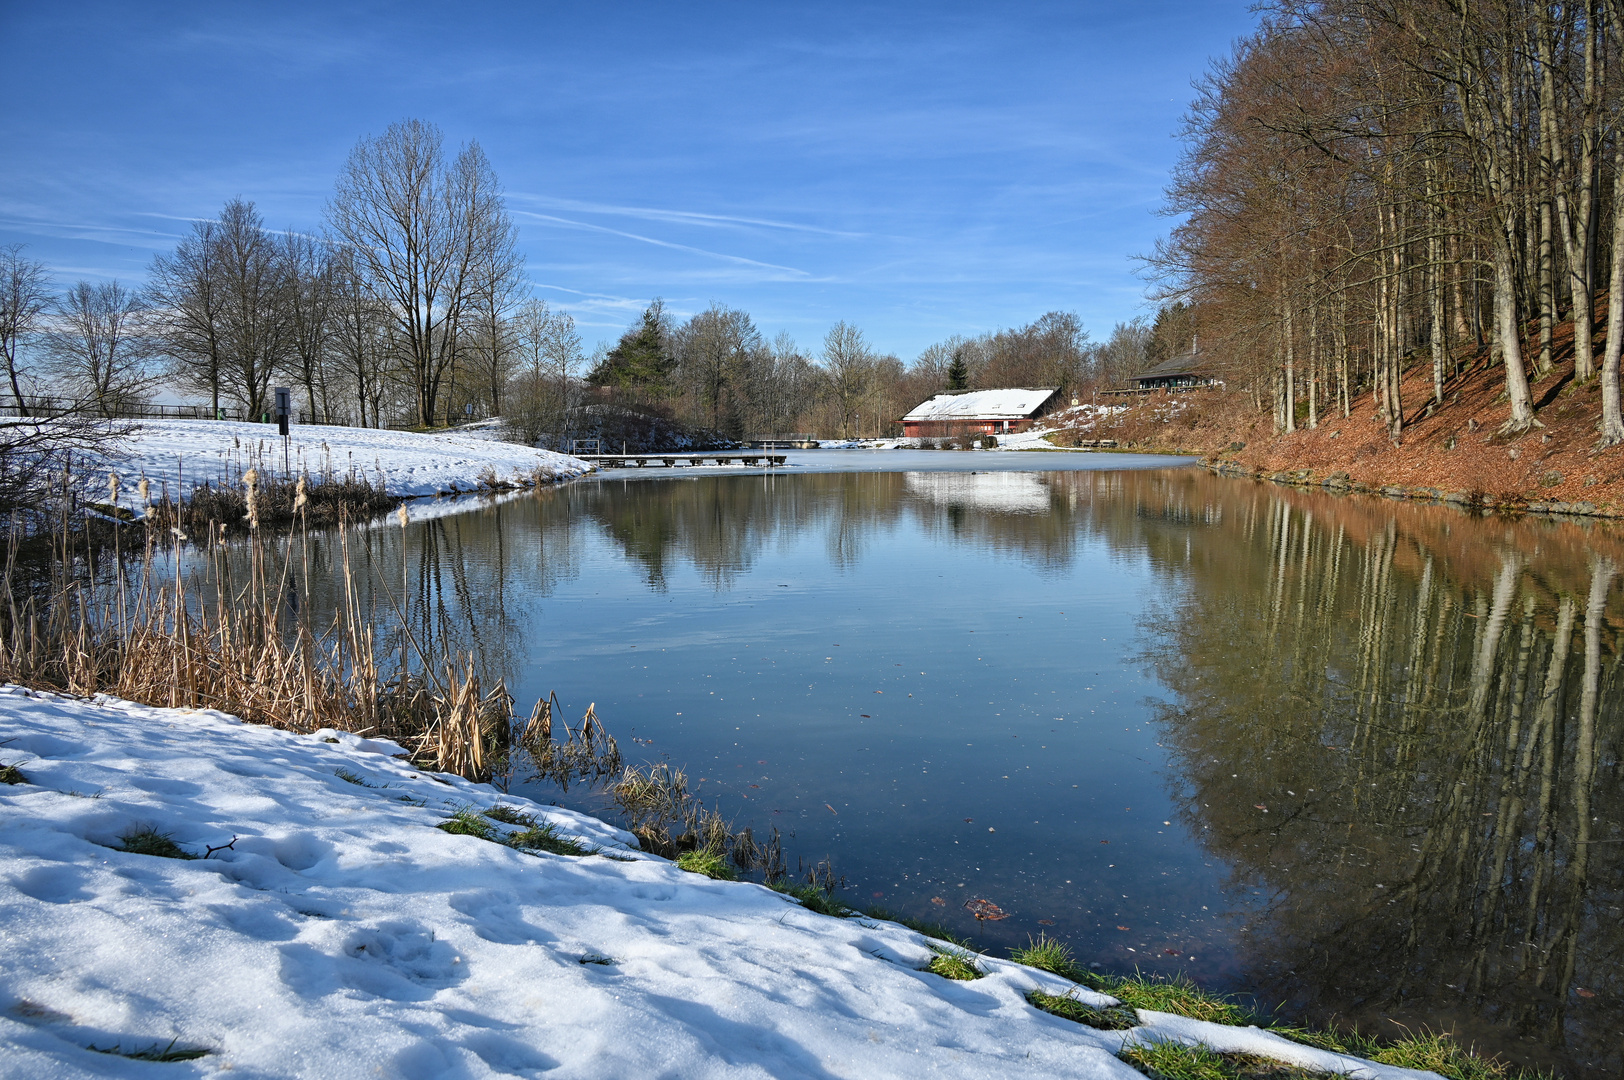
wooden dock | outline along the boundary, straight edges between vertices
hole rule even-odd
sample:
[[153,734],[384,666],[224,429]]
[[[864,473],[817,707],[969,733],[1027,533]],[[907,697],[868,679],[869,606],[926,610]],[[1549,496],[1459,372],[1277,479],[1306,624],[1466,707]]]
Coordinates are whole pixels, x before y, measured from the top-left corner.
[[611,454],[576,454],[582,459],[603,468],[646,467],[653,465],[675,468],[682,462],[690,466],[699,466],[708,462],[718,465],[733,464],[772,467],[785,465],[786,454],[760,451],[684,451]]

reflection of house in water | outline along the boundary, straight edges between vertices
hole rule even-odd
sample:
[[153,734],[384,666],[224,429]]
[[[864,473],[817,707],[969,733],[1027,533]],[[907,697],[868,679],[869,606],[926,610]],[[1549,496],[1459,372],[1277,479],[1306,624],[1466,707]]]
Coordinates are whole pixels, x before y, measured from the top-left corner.
[[905,474],[905,482],[908,493],[936,504],[997,513],[1047,513],[1051,506],[1050,488],[1035,473],[1011,472],[922,472]]
[[1026,431],[1040,417],[1055,406],[1060,396],[1057,387],[1040,388],[1010,388],[942,393],[917,406],[901,419],[905,437],[927,437],[990,433],[995,434]]

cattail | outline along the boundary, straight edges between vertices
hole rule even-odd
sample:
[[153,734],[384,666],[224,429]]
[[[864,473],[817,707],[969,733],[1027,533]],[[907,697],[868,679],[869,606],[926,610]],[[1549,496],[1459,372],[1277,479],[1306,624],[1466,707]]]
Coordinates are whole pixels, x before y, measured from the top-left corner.
[[120,479],[116,472],[110,471],[108,475],[109,504],[116,507],[121,488]]
[[138,485],[138,492],[142,505],[144,509],[150,509],[151,505],[150,490],[150,482],[147,478],[143,476]]
[[257,469],[250,468],[244,475],[243,479],[245,483],[247,512],[246,516],[250,529],[256,530],[259,526],[259,513],[257,501],[257,484],[258,478]]
[[296,487],[296,494],[293,506],[294,513],[302,513],[308,503],[308,484],[306,474],[301,474],[298,479]]
[[403,504],[397,509],[397,517],[400,525],[404,530],[409,522],[409,516],[405,505]]

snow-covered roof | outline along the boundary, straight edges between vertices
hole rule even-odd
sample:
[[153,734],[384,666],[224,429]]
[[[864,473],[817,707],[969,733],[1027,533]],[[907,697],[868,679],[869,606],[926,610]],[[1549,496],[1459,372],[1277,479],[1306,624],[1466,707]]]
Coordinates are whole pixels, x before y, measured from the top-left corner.
[[905,422],[924,421],[958,421],[1024,419],[1032,416],[1058,391],[1055,387],[1009,388],[938,394],[915,408],[902,418]]

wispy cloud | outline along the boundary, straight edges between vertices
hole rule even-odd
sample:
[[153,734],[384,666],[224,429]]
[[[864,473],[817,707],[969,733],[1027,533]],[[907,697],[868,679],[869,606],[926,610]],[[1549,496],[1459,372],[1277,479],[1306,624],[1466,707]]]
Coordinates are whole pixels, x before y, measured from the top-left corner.
[[602,233],[669,249],[683,251],[739,265],[747,266],[789,274],[799,279],[812,280],[812,275],[797,268],[755,260],[740,256],[714,251],[585,222],[529,211],[515,211],[526,217],[570,228]]
[[179,234],[119,226],[103,222],[81,221],[53,221],[0,215],[0,228],[49,238],[80,240],[156,249],[169,247],[177,238]]
[[766,228],[856,239],[867,238],[867,233],[832,229],[809,224],[769,219],[657,208],[606,204],[528,193],[509,193],[509,199],[523,199],[535,204],[573,212],[619,216],[712,228]]

